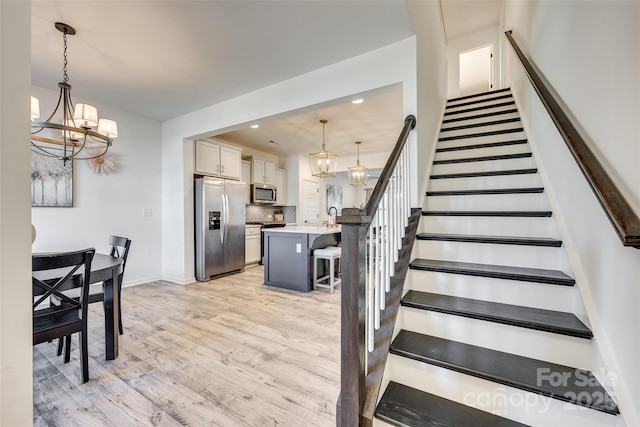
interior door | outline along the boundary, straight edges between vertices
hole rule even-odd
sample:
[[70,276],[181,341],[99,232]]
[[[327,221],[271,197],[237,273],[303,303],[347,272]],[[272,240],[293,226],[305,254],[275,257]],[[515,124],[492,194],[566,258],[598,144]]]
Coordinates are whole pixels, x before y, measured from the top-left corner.
[[302,208],[303,216],[303,221],[305,225],[317,225],[319,216],[319,185],[317,181],[309,180],[304,180],[303,199],[303,204]]
[[490,91],[492,87],[491,75],[492,73],[492,55],[493,47],[489,45],[460,53],[459,59],[460,73],[460,96],[464,96],[472,94]]

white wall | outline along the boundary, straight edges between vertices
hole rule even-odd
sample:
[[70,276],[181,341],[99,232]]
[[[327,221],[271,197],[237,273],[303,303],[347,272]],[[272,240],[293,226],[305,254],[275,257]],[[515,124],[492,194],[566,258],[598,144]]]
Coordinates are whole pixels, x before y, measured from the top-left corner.
[[419,197],[411,202],[413,207],[422,206],[426,191],[430,166],[434,155],[439,131],[444,111],[446,96],[446,71],[445,50],[442,27],[439,17],[438,4],[434,1],[425,2],[413,1],[405,1],[416,34],[417,42],[417,81],[418,109],[416,130],[410,135],[410,139],[416,141],[415,150],[411,152],[411,158],[416,160],[418,164],[411,181],[417,188],[413,193]]
[[499,39],[500,35],[498,26],[494,26],[453,39],[448,40],[448,45],[446,51],[447,65],[447,98],[454,98],[460,95],[460,89],[459,85],[460,75],[460,64],[459,57],[460,53],[476,48],[491,45],[493,46],[493,56],[492,83],[494,89],[498,89],[500,85],[500,69],[501,53],[499,43]]
[[30,281],[31,251],[30,204],[30,151],[28,139],[29,118],[31,16],[31,2],[0,2],[0,426],[23,426],[32,424],[32,321],[31,310],[32,298]]
[[[114,159],[117,166],[115,172],[105,175],[95,174],[86,161],[74,160],[74,208],[60,208],[35,207],[31,210],[32,222],[38,232],[33,247],[33,252],[40,252],[78,249],[88,247],[95,247],[98,252],[109,253],[108,236],[113,235],[126,236],[132,240],[123,285],[138,284],[162,278],[161,228],[162,221],[161,182],[161,127],[160,122],[93,103],[88,100],[92,105],[97,106],[100,117],[108,117],[117,121],[119,135],[108,152]],[[48,116],[55,106],[59,92],[33,86],[31,95],[39,97],[41,116]],[[152,216],[143,216],[143,209],[151,209]],[[82,101],[74,96],[74,102]]]
[[[634,207],[640,213],[640,146],[638,142],[640,109],[640,2],[586,2],[508,1],[505,10],[505,26],[511,28],[522,49],[530,56],[558,93],[588,137],[588,143],[601,159],[606,169]],[[523,115],[528,134],[571,259],[579,288],[595,335],[594,342],[600,352],[607,370],[619,379],[612,386],[628,426],[640,425],[638,398],[640,394],[640,333],[640,250],[622,246],[604,213],[514,58],[512,50],[507,47],[507,73]]]
[[[403,89],[403,115],[416,113],[416,94],[415,37],[407,39],[373,51],[258,90],[163,123],[163,275],[165,279],[180,283],[188,283],[193,280],[193,236],[192,175],[193,171],[192,140],[199,137],[221,133],[230,128],[287,112],[297,112],[312,106],[316,108],[329,103],[344,102],[349,96],[400,83]],[[294,179],[295,174],[289,175],[294,167],[288,167],[291,162],[287,159],[288,182]]]

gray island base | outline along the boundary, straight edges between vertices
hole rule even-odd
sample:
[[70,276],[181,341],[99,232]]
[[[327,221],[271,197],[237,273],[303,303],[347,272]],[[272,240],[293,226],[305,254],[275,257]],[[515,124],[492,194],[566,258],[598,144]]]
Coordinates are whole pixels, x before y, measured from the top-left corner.
[[[341,235],[340,227],[312,226],[287,226],[283,228],[264,229],[264,284],[298,291],[307,292],[312,289],[313,273],[313,250],[338,245]],[[319,264],[318,275],[325,275],[323,265]]]

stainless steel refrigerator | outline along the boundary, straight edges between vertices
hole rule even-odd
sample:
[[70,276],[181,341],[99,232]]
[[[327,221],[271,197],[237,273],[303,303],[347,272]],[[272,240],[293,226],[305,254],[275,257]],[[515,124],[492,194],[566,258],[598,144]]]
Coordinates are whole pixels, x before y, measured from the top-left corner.
[[246,188],[243,182],[205,177],[195,180],[195,260],[196,280],[201,281],[208,281],[211,277],[245,269],[245,196]]

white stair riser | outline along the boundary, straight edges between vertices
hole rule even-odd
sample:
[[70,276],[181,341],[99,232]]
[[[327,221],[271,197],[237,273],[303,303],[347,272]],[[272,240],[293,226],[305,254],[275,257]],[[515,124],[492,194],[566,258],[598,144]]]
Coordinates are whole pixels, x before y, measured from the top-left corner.
[[479,127],[467,128],[455,130],[448,130],[442,129],[439,135],[439,138],[446,137],[461,136],[479,133],[518,129],[522,127],[522,123],[518,121],[516,122],[490,125]]
[[532,218],[510,217],[464,217],[442,216],[422,216],[418,230],[419,233],[444,233],[488,235],[542,237],[559,238],[560,235],[553,217]]
[[[454,106],[463,103],[478,101],[485,99],[499,97],[497,96],[511,95],[511,91],[506,91],[502,92],[491,92],[480,94],[479,95],[463,99],[453,100],[447,100],[447,106]],[[508,99],[510,98],[505,98]]]
[[542,181],[537,173],[530,174],[495,176],[488,176],[461,178],[430,179],[429,183],[429,191],[437,191],[463,189],[465,190],[482,189],[511,188],[522,188],[543,187]]
[[512,145],[495,147],[479,148],[467,150],[436,152],[434,159],[435,161],[446,160],[472,158],[490,156],[526,153],[532,152],[531,151],[527,144],[518,144],[516,145]]
[[416,258],[433,259],[446,261],[463,262],[494,265],[498,265],[559,270],[571,275],[570,264],[563,248],[543,247],[516,245],[456,242],[415,240],[413,254]]
[[[452,108],[451,111],[447,110],[445,112],[446,115],[442,118],[446,119],[465,117],[477,115],[486,113],[501,112],[515,108],[515,104],[509,104],[504,106],[483,108],[484,109],[467,112],[463,111],[472,108],[478,107],[478,105],[472,105],[465,107],[460,107]],[[508,102],[513,101],[509,99],[505,99],[504,102]]]
[[406,283],[405,289],[468,298],[515,305],[521,305],[536,308],[575,313],[574,308],[577,304],[577,289],[573,286],[565,286],[501,279],[497,279],[457,274],[434,272],[419,270],[409,270]]
[[[444,148],[449,146],[453,146],[470,145],[487,143],[509,141],[515,140],[526,139],[524,132],[512,132],[510,133],[493,135],[472,137],[459,139],[446,140],[438,142],[438,148]],[[442,137],[448,137],[447,135]]]
[[[444,149],[456,147],[462,147],[475,146],[482,143],[507,142],[525,140],[524,134],[520,132],[516,132],[508,134],[501,134],[490,137],[483,137],[483,140],[477,141],[481,138],[468,138],[439,141],[437,147],[439,149]],[[466,151],[469,148],[465,148]]]
[[442,368],[419,362],[395,355],[389,355],[389,374],[394,381],[479,409],[535,427],[615,427],[618,417],[524,391]]
[[543,193],[535,193],[533,194],[506,194],[478,195],[433,196],[427,196],[425,204],[426,210],[441,211],[476,210],[482,211],[491,210],[513,210],[526,211],[549,210],[550,207],[547,199]]
[[518,169],[535,168],[536,164],[532,155],[531,157],[519,158],[503,160],[481,161],[466,162],[462,163],[438,164],[434,164],[431,171],[431,174],[439,174],[460,173],[501,170]]
[[446,108],[446,112],[451,112],[463,110],[471,108],[490,106],[497,104],[508,102],[513,102],[513,97],[509,97],[498,99],[490,99],[493,97],[487,97],[488,100],[481,102],[474,103],[469,105],[462,105],[466,103],[476,101],[474,100],[465,100],[455,103],[447,104]]
[[399,313],[396,323],[396,330],[402,329],[499,351],[573,367],[592,370],[594,365],[591,356],[591,342],[588,340],[530,329],[431,311],[427,311],[403,306]]
[[[510,113],[505,113],[497,115],[487,117],[483,117],[472,119],[467,119],[458,121],[443,123],[442,126],[443,130],[446,128],[463,125],[475,124],[480,123],[485,123],[488,121],[494,121],[515,118],[519,118],[520,116],[518,112],[514,112]],[[470,113],[466,116],[471,117],[484,114],[484,111],[479,111],[475,114]],[[506,111],[516,108],[513,105],[512,108],[505,108]],[[444,118],[447,120],[448,116]]]

